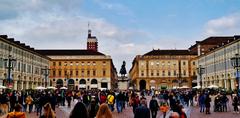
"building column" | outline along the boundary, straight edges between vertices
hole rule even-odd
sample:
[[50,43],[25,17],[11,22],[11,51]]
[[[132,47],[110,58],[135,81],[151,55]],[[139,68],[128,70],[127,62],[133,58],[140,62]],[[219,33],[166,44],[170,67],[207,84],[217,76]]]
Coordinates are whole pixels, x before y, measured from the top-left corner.
[[236,88],[235,83],[235,81],[231,79],[230,83],[231,82],[230,84],[231,86],[231,90],[234,90]]
[[101,81],[97,81],[98,83],[97,82],[98,88],[99,89],[101,89]]
[[20,82],[21,86],[21,91],[23,88],[23,81]]
[[111,87],[111,82],[108,82],[108,88],[110,91]]
[[14,83],[13,89],[16,90],[17,90],[17,82],[19,82],[15,80],[13,81]]
[[29,81],[26,81],[26,89],[29,89]]

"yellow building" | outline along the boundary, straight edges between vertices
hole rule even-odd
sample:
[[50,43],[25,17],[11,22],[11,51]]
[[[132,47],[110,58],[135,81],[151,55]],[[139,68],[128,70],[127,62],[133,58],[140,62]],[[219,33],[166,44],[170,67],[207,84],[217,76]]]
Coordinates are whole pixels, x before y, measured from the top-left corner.
[[182,86],[186,86],[191,87],[193,79],[196,79],[196,69],[195,65],[196,65],[195,59],[197,56],[197,54],[194,54],[188,50],[153,50],[143,55],[140,55],[136,56],[132,64],[132,68],[130,69],[129,74],[131,80],[134,85],[135,89],[141,90],[146,89],[157,89],[172,88],[175,86],[177,87]]
[[6,86],[15,90],[19,90],[32,89],[36,87],[37,86],[45,86],[49,85],[49,80],[44,77],[42,70],[49,67],[49,58],[40,54],[33,48],[17,41],[16,41],[12,38],[8,38],[8,36],[6,35],[0,35],[0,85],[2,85]]
[[50,63],[50,73],[49,77],[53,86],[60,87],[65,86],[71,89],[111,89],[115,88],[117,84],[117,72],[112,60],[111,57],[102,53],[98,52],[98,43],[96,37],[91,35],[91,30],[89,30],[88,33],[87,45],[87,49],[77,50],[76,49],[70,50],[38,50],[38,52],[51,58]]

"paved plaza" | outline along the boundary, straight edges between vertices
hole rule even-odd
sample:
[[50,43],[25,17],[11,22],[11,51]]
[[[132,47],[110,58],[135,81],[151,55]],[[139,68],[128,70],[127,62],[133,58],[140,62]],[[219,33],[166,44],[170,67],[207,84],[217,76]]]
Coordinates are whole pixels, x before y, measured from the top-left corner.
[[[240,114],[233,113],[233,109],[231,105],[227,106],[230,108],[227,112],[213,112],[213,108],[211,108],[211,114],[209,115],[204,114],[206,113],[200,113],[199,111],[199,107],[197,106],[190,107],[186,107],[184,108],[186,112],[188,118],[239,118],[240,116]],[[72,107],[70,108],[69,108],[66,106],[61,106],[57,108],[56,109],[56,114],[57,118],[68,118],[71,111],[74,105],[77,102],[72,102]],[[126,109],[124,109],[122,113],[118,113],[115,108],[115,111],[113,113],[113,117],[116,118],[133,118],[134,116],[132,111],[132,107],[126,107]],[[32,114],[27,113],[27,118],[37,118],[40,116],[37,116],[35,112],[31,113]],[[163,117],[161,112],[159,110],[158,113],[157,118],[161,118]],[[148,104],[149,102],[151,97],[149,95],[147,98]],[[169,111],[166,118],[170,115],[171,111]],[[2,117],[0,118],[5,118],[3,117]],[[213,102],[212,103],[213,105]]]

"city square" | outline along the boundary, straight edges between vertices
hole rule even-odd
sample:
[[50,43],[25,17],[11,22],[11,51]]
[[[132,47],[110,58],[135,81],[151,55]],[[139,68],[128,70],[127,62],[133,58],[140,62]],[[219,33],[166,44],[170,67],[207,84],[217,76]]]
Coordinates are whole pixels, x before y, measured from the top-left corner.
[[41,0],[18,0],[14,1],[0,0],[0,7],[0,118],[129,118],[212,118],[227,117],[236,118],[240,117],[240,78],[239,74],[240,64],[240,11],[239,7],[240,1],[234,0],[188,0],[182,1],[178,0],[168,1],[164,0],[154,1],[142,1],[134,0],[128,1],[106,0],[74,0],[70,1],[58,0],[47,1]]

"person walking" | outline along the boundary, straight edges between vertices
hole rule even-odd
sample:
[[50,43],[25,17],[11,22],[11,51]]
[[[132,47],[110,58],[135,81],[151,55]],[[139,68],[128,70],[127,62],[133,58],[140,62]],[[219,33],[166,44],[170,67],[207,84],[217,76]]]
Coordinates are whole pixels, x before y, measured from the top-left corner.
[[137,107],[135,111],[134,118],[150,118],[150,110],[147,108],[146,99],[142,98],[140,101],[140,106]]
[[120,92],[117,96],[116,98],[117,108],[118,113],[122,112],[124,99],[124,96],[121,91]]
[[115,99],[112,93],[110,93],[107,97],[107,102],[109,107],[112,112],[114,111],[114,99]]
[[104,104],[101,104],[97,113],[96,118],[113,118],[112,113],[109,108],[107,104],[103,103]]
[[157,101],[154,95],[153,95],[151,100],[149,104],[150,110],[151,110],[152,118],[156,118],[158,109],[159,109],[159,106]]
[[84,103],[80,102],[78,102],[74,107],[70,114],[69,118],[80,118],[78,117],[85,118],[89,118],[88,112],[86,107]]
[[28,95],[26,99],[26,105],[27,105],[29,109],[29,113],[33,112],[32,111],[33,105],[33,97],[32,99],[31,95]]

